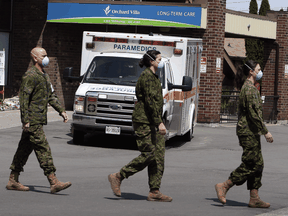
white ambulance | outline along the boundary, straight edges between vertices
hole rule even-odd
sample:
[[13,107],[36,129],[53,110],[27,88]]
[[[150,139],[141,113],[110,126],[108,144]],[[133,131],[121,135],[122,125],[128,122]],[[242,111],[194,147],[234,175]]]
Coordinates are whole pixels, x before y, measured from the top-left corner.
[[[86,31],[83,34],[81,69],[80,75],[84,77],[83,78],[75,94],[74,109],[72,126],[73,142],[76,144],[82,144],[85,134],[97,131],[107,134],[121,135],[122,134],[133,134],[132,117],[134,106],[137,101],[135,94],[135,87],[139,76],[145,68],[140,68],[139,62],[145,52],[152,49],[157,50],[161,52],[165,67],[157,71],[162,87],[164,104],[163,111],[163,121],[167,129],[166,140],[176,136],[184,136],[185,140],[190,141],[193,135],[193,129],[197,120],[197,112],[199,92],[200,76],[200,65],[202,50],[202,40],[198,39],[148,34],[90,32]],[[72,68],[65,68],[64,78],[71,78]]]

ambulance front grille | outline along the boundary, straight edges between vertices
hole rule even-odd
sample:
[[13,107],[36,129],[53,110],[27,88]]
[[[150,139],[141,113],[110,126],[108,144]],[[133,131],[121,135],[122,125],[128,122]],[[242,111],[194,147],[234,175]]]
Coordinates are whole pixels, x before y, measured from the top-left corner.
[[114,99],[113,100],[109,99],[102,99],[98,98],[97,102],[96,115],[96,123],[99,124],[111,125],[128,126],[132,126],[132,115],[134,108],[134,101],[126,101]]

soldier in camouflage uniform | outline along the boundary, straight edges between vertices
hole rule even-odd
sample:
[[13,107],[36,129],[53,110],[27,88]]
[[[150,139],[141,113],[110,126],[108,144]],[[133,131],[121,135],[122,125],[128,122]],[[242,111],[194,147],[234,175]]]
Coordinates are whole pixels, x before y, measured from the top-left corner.
[[132,116],[133,126],[135,131],[138,148],[141,154],[121,169],[120,172],[108,175],[108,179],[111,184],[111,188],[116,196],[121,196],[120,186],[123,179],[133,175],[148,166],[149,185],[150,191],[147,200],[150,201],[172,202],[172,198],[162,194],[159,190],[164,170],[165,142],[164,136],[166,133],[166,129],[162,121],[163,103],[162,87],[159,78],[155,73],[157,69],[165,66],[161,60],[161,52],[153,50],[147,52],[139,63],[140,67],[146,66],[146,69],[141,73],[136,86],[136,94],[138,102],[137,102]]
[[247,182],[247,189],[250,190],[250,200],[248,206],[256,208],[269,208],[271,204],[262,201],[258,195],[258,189],[262,186],[261,181],[264,164],[261,150],[260,135],[264,135],[267,141],[268,142],[273,143],[273,138],[271,134],[267,129],[263,121],[262,104],[260,93],[254,85],[255,81],[261,79],[262,73],[260,66],[257,62],[249,61],[243,66],[242,70],[239,70],[236,75],[236,82],[237,88],[241,90],[239,97],[239,108],[238,121],[236,130],[240,145],[243,149],[242,162],[238,168],[233,171],[227,181],[215,185],[217,195],[220,202],[224,204],[226,203],[226,193],[234,184],[238,186]]
[[50,62],[45,49],[37,47],[31,50],[31,58],[34,65],[23,75],[19,95],[21,118],[23,129],[22,136],[10,167],[11,171],[9,181],[6,187],[9,190],[29,191],[29,187],[22,185],[19,181],[20,172],[24,172],[23,168],[27,161],[30,154],[34,151],[41,167],[44,171],[44,175],[47,176],[50,185],[51,193],[55,193],[71,186],[70,182],[63,183],[57,179],[55,173],[56,169],[54,165],[50,147],[48,143],[42,126],[47,124],[47,107],[48,103],[63,117],[65,124],[68,120],[68,117],[64,109],[62,108],[53,88],[48,75],[43,69]]

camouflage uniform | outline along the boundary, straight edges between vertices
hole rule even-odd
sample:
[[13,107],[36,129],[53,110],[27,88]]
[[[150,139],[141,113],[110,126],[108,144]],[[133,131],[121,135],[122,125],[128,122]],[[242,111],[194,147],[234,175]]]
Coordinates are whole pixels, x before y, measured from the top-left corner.
[[34,66],[23,75],[19,95],[21,118],[22,124],[31,123],[28,131],[23,130],[20,142],[19,143],[18,148],[15,154],[10,168],[12,171],[19,172],[24,171],[23,168],[26,163],[31,152],[34,151],[41,167],[43,169],[46,176],[56,171],[53,161],[50,148],[43,130],[43,125],[47,125],[47,108],[48,102],[60,114],[65,111],[61,106],[59,100],[55,94],[48,75],[47,73],[43,73]]
[[241,89],[239,97],[239,111],[237,127],[236,131],[239,139],[240,146],[243,148],[242,161],[241,165],[235,170],[231,173],[229,178],[233,183],[237,185],[241,185],[247,181],[247,190],[258,189],[262,186],[261,181],[264,164],[261,150],[260,135],[265,135],[268,131],[263,121],[262,104],[259,91],[257,89],[252,83],[252,82],[247,79]]
[[149,124],[157,126],[162,122],[163,104],[163,97],[161,84],[159,79],[157,75],[152,72],[149,68],[146,68],[141,74],[137,82],[136,89],[136,94],[138,102],[136,103],[134,111],[132,117],[133,122],[136,122],[145,124]]
[[163,101],[162,89],[160,81],[157,75],[152,72],[149,68],[146,68],[139,77],[136,87],[136,94],[138,101],[135,107],[132,117],[138,148],[141,153],[139,156],[134,159],[120,170],[121,175],[126,178],[142,170],[148,166],[149,185],[150,189],[159,189],[164,170],[165,142],[164,136],[159,133],[158,128],[159,124],[162,123]]

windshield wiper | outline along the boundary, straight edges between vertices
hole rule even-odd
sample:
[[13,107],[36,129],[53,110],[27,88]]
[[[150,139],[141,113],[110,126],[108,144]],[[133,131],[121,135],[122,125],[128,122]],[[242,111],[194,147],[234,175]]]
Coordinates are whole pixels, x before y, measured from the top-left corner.
[[137,80],[121,80],[121,84],[123,82],[133,83],[137,83]]
[[94,77],[90,78],[86,81],[92,80],[96,80],[105,81],[109,81],[109,83],[116,84],[118,84],[114,82],[107,78],[99,78],[95,77],[93,78]]

